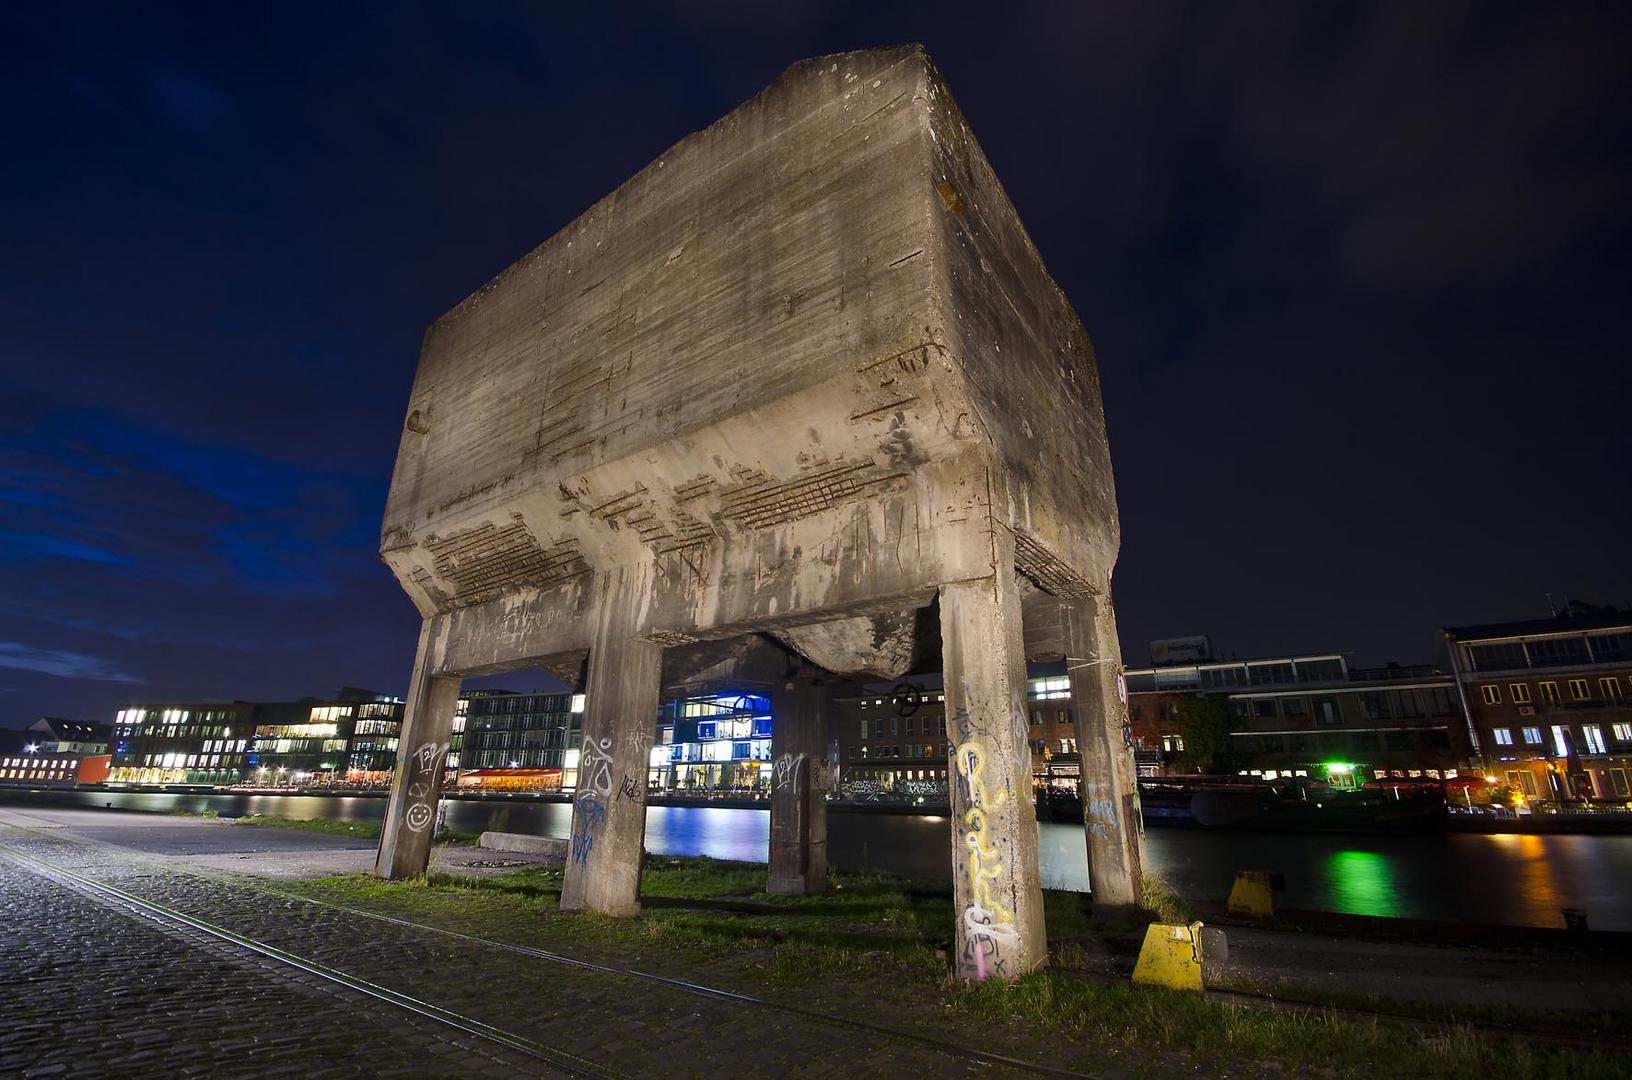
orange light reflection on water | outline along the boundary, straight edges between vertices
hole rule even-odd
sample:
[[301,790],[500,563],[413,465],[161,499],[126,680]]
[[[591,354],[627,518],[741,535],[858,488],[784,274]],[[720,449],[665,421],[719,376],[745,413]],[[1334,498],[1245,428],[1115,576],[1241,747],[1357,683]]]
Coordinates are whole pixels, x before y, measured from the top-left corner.
[[1502,849],[1509,862],[1509,875],[1502,883],[1502,887],[1522,898],[1534,908],[1536,925],[1551,925],[1551,919],[1562,905],[1562,896],[1555,881],[1547,844],[1539,834],[1495,833],[1484,837]]

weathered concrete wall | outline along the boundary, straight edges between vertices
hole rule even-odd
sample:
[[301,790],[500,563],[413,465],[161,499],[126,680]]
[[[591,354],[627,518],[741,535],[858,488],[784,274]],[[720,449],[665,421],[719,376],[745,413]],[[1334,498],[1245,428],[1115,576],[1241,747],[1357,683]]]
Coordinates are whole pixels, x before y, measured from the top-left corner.
[[[1115,505],[1091,348],[925,54],[910,46],[804,61],[730,116],[681,143],[436,324],[427,334],[382,532],[382,551],[425,614],[483,603],[531,587],[553,589],[623,558],[656,558],[669,585],[695,601],[677,631],[779,614],[729,611],[733,588],[782,594],[777,605],[823,611],[881,595],[878,588],[847,589],[809,567],[842,558],[844,548],[901,563],[901,592],[922,602],[947,575],[970,572],[934,540],[968,515],[942,502],[923,465],[956,459],[963,475],[985,462],[1008,475],[1012,504],[1004,510],[1023,570],[1050,591],[1083,591],[1108,574],[1116,546]],[[887,511],[863,517],[845,509],[861,501]]]
[[481,600],[522,582],[551,585],[632,547],[684,556],[668,562],[705,571],[705,547],[719,532],[751,532],[899,483],[917,453],[909,436],[889,437],[890,371],[923,364],[934,321],[928,248],[933,214],[921,111],[914,107],[926,76],[920,53],[905,48],[802,64],[719,123],[681,143],[431,328],[427,335],[381,538],[385,553],[425,612]]
[[1009,481],[1019,566],[1034,581],[1054,594],[1084,594],[1104,587],[1116,558],[1120,535],[1100,383],[1091,342],[1074,309],[1048,273],[1037,250],[941,78],[932,70],[926,86],[935,182],[945,212],[934,217],[939,236],[937,270],[943,276],[937,287],[956,315],[947,321],[946,347],[968,381],[976,420]]

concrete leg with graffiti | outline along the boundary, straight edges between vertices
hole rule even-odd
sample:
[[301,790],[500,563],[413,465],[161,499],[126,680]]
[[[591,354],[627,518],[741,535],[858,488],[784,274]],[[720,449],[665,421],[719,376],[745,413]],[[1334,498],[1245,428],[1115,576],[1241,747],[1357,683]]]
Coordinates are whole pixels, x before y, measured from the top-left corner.
[[1033,807],[1020,603],[1013,567],[1012,541],[1006,530],[994,530],[994,573],[990,578],[945,585],[940,588],[943,658],[950,764],[949,779],[957,973],[967,980],[1015,979],[1045,964],[1047,948],[1037,857],[1038,832]]
[[427,871],[445,766],[461,683],[459,676],[434,675],[441,624],[432,617],[422,626],[413,674],[400,731],[396,770],[376,858],[375,875],[391,880],[421,876]]
[[639,881],[642,866],[648,770],[660,694],[662,647],[637,635],[644,592],[640,573],[622,569],[605,574],[597,584],[598,597],[585,686],[586,699],[567,862],[560,906],[563,911],[589,910],[626,917],[640,914]]
[[1081,763],[1080,779],[1089,867],[1090,889],[1096,908],[1133,906],[1142,899],[1143,830],[1114,612],[1107,582],[1100,595],[1061,601],[1061,619]]
[[827,888],[827,828],[826,791],[831,770],[827,757],[825,694],[821,687],[790,681],[773,693],[772,784],[769,861],[767,890],[770,894],[796,896],[820,893]]

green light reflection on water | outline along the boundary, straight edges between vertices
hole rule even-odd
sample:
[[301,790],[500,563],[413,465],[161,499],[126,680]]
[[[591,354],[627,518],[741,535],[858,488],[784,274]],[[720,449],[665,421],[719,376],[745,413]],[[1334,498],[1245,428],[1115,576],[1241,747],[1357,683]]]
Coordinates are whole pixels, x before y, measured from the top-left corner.
[[1398,917],[1399,909],[1392,869],[1387,858],[1374,852],[1355,850],[1344,850],[1332,854],[1328,859],[1326,875],[1333,892],[1333,909],[1351,913],[1385,917]]

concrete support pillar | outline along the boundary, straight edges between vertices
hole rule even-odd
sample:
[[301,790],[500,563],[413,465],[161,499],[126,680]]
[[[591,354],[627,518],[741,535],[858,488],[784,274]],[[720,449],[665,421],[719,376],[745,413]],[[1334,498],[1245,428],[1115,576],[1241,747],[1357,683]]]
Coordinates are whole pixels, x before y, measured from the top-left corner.
[[458,676],[432,676],[434,644],[433,620],[427,619],[422,626],[414,669],[399,734],[396,767],[374,872],[377,876],[393,880],[421,876],[427,871],[441,787],[461,682]]
[[560,906],[563,911],[590,910],[624,918],[640,914],[639,881],[642,864],[648,770],[660,698],[662,647],[636,636],[645,597],[645,577],[633,568],[609,572],[601,582],[585,685],[586,697],[569,847]]
[[767,891],[774,895],[800,896],[825,892],[827,885],[827,836],[826,779],[828,775],[825,694],[820,687],[789,681],[773,692],[772,785],[769,863]]
[[1088,853],[1090,889],[1096,908],[1132,906],[1142,901],[1143,828],[1130,733],[1114,611],[1107,589],[1103,596],[1061,601],[1061,620],[1081,766],[1080,787]]
[[1019,978],[1046,963],[1047,946],[1038,869],[1038,834],[1032,790],[1028,723],[1025,708],[1026,671],[1022,645],[1020,601],[1013,570],[1012,539],[1005,529],[994,530],[994,575],[987,579],[943,585],[939,592],[950,765],[949,778],[957,972],[962,979]]

